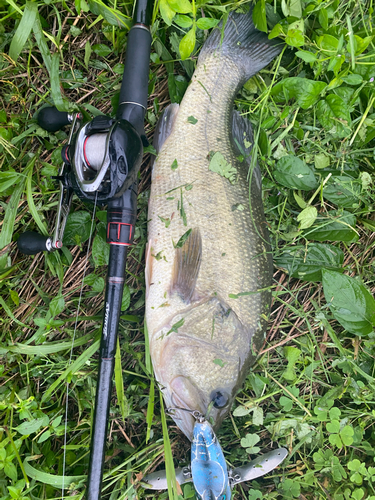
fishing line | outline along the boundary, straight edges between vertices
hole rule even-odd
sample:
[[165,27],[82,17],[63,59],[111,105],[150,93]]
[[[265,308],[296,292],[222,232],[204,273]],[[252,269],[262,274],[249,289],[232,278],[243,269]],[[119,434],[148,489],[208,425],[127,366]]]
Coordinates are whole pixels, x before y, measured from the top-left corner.
[[[97,191],[96,193],[95,198],[89,238],[88,243],[82,280],[76,315],[73,335],[68,366],[70,366],[72,362],[74,344],[78,322],[79,315],[83,292],[84,284],[84,279],[86,274],[88,259],[89,254],[91,246],[91,242],[95,217],[97,202]],[[64,489],[65,485],[64,483],[66,463],[67,430],[68,418],[69,389],[69,382],[67,379],[66,388],[65,418],[64,427],[64,434],[63,457],[62,486],[62,500],[64,499]]]

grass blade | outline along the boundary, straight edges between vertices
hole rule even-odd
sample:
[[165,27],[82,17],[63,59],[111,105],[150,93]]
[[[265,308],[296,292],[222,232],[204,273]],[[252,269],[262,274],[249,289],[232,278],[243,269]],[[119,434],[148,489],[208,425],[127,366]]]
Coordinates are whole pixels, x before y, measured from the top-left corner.
[[[2,227],[0,235],[0,251],[6,247],[10,244],[12,240],[12,236],[14,229],[14,225],[19,203],[21,195],[23,191],[26,178],[20,175],[19,181],[16,185],[13,192],[8,205],[6,209]],[[5,252],[1,252],[0,261],[0,269],[3,269],[7,266],[8,250],[3,251]]]
[[[28,204],[30,212],[38,227],[40,231],[44,236],[48,236],[48,232],[45,225],[42,221],[37,210],[33,199],[32,186],[32,179],[33,169],[37,156],[34,156],[28,165],[29,169],[27,177],[26,191]],[[40,152],[38,150],[37,154]]]
[[117,347],[115,357],[115,383],[116,391],[118,402],[121,412],[122,417],[124,421],[129,415],[129,406],[124,390],[124,384],[122,372],[121,359],[121,355],[119,339],[117,339]]
[[52,57],[50,76],[51,84],[51,91],[53,100],[55,105],[59,111],[67,111],[68,107],[66,102],[63,98],[61,92],[59,73],[59,60],[60,62],[59,54],[56,52]]
[[34,24],[38,11],[36,2],[26,2],[25,9],[22,18],[14,35],[10,47],[9,52],[9,56],[16,62],[29,36]]
[[72,482],[76,483],[86,478],[86,476],[61,476],[40,471],[31,466],[28,461],[33,459],[33,457],[27,457],[23,463],[26,474],[31,478],[41,482],[41,483],[51,485],[57,488],[62,488],[67,489]]
[[43,33],[41,24],[40,19],[38,14],[35,19],[34,25],[33,26],[33,30],[37,45],[40,51],[45,65],[49,74],[51,74],[52,67],[52,63],[50,51],[48,47],[46,39]]
[[87,360],[91,358],[95,353],[98,349],[100,344],[100,340],[98,339],[79,356],[77,360],[67,367],[64,371],[58,378],[48,389],[43,395],[42,402],[46,402],[51,396],[57,387],[67,378],[69,374],[74,374],[83,367]]
[[178,490],[172,453],[169,437],[167,426],[166,417],[164,408],[163,395],[159,392],[160,399],[161,413],[162,428],[163,432],[164,450],[164,454],[166,470],[167,481],[168,487],[168,496],[170,500],[178,500]]
[[[47,356],[47,355],[70,350],[72,346],[72,342],[70,340],[65,342],[50,342],[39,345],[34,346],[18,343],[14,345],[4,346],[0,346],[0,356],[2,356],[9,352],[16,354]],[[76,347],[84,345],[88,343],[92,338],[92,334],[88,334],[84,336],[75,340],[73,346]],[[0,301],[2,300],[0,297]]]
[[11,310],[4,300],[0,297],[0,304],[3,308],[7,315],[17,324],[22,327],[27,327],[27,325],[18,320],[13,314]]
[[151,430],[151,429],[154,412],[154,407],[155,391],[154,380],[151,380],[147,410],[146,419],[147,425],[146,442],[147,444],[150,438]]

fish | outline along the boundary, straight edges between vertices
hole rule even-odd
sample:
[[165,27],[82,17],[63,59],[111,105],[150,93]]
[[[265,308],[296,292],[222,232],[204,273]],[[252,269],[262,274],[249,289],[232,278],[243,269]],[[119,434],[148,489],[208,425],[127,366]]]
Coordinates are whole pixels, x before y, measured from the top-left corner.
[[154,134],[154,146],[158,153],[153,166],[148,211],[148,236],[145,273],[146,287],[146,305],[145,318],[154,373],[167,406],[177,408],[172,415],[180,430],[192,441],[194,420],[190,413],[179,409],[196,410],[209,417],[214,429],[218,429],[229,410],[264,342],[268,315],[270,310],[273,264],[262,200],[261,175],[258,165],[250,171],[251,160],[252,132],[250,121],[233,110],[235,96],[245,82],[273,60],[283,50],[279,40],[268,40],[268,36],[254,27],[251,10],[246,14],[230,13],[226,22],[213,30],[201,49],[194,74],[180,104],[171,104],[162,114]]

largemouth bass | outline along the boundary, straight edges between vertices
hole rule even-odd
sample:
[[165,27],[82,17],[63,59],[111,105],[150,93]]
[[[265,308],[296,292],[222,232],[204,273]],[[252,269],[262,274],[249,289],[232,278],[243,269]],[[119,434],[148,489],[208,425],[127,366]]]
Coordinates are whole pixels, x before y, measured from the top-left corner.
[[[202,48],[192,80],[180,105],[171,105],[163,114],[155,135],[158,154],[153,170],[149,205],[148,242],[146,261],[146,317],[153,368],[168,407],[180,407],[205,413],[211,405],[210,415],[217,429],[230,408],[237,391],[241,386],[263,342],[271,297],[272,260],[262,202],[259,166],[251,174],[250,190],[248,182],[252,134],[250,122],[233,111],[233,102],[237,92],[246,81],[269,63],[281,50],[280,42],[269,41],[267,35],[255,29],[250,14],[230,14],[222,35],[222,29],[214,29]],[[186,436],[192,440],[194,420],[188,412],[176,410],[174,419]]]

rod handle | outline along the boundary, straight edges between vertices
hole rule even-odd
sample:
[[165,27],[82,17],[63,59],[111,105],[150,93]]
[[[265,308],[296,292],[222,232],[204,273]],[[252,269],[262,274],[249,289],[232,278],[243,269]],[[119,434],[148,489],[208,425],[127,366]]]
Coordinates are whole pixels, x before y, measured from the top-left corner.
[[55,132],[61,129],[65,126],[71,123],[70,114],[66,112],[62,112],[58,111],[56,107],[45,107],[40,110],[37,117],[38,124],[44,129],[50,132]]
[[20,236],[17,242],[17,246],[21,253],[28,255],[34,255],[40,252],[47,251],[51,251],[52,247],[50,238],[35,232],[27,231]]

